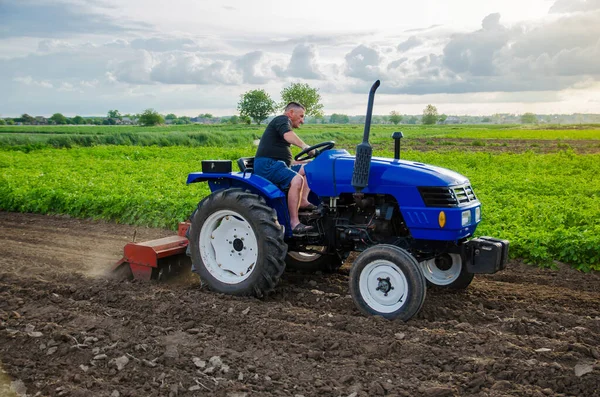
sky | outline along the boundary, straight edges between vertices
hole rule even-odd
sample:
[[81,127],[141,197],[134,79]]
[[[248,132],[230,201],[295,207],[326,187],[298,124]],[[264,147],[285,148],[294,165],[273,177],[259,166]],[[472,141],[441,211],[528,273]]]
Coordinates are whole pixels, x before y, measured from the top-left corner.
[[221,116],[236,114],[240,96],[250,90],[263,89],[279,103],[281,90],[293,83],[306,83],[319,90],[325,113],[365,114],[369,88],[377,78],[382,82],[375,100],[374,114],[421,114],[427,104],[435,105],[441,115],[489,115],[497,113],[600,113],[600,0],[473,0],[367,1],[307,0],[295,2],[258,0],[0,0],[0,117],[15,117],[24,114],[47,116],[60,112],[67,116],[103,116],[112,108],[124,113],[140,113],[149,107],[163,114],[195,116],[205,113]]

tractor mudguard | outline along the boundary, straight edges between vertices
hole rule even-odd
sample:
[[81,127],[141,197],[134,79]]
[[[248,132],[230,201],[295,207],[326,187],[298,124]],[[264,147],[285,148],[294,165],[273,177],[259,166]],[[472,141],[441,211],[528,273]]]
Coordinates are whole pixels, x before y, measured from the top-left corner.
[[226,173],[211,173],[195,172],[189,174],[187,180],[187,184],[202,182],[208,182],[211,192],[223,189],[234,188],[239,188],[247,190],[264,198],[268,206],[276,210],[279,223],[286,228],[286,236],[291,236],[291,232],[289,214],[286,194],[268,180],[259,176],[249,173],[236,172]]

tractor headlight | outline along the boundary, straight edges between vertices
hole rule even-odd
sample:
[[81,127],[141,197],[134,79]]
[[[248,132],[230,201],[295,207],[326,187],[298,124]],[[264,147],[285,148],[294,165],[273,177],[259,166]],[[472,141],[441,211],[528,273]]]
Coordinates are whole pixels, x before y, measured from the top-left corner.
[[481,220],[481,207],[477,207],[475,210],[475,221],[478,222]]
[[463,227],[469,225],[471,222],[471,211],[469,210],[467,211],[463,211],[462,214],[461,219],[462,217],[462,222],[461,222]]

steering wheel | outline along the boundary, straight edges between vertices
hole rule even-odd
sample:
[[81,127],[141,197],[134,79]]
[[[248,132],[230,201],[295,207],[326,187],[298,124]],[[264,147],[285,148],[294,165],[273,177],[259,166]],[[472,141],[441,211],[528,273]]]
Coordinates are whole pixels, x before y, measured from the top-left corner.
[[[303,150],[294,157],[294,160],[299,161],[305,161],[316,157],[323,151],[332,149],[335,145],[335,141],[325,141],[309,147]],[[314,154],[310,154],[308,153],[315,150]],[[323,150],[317,151],[321,148],[325,148]]]

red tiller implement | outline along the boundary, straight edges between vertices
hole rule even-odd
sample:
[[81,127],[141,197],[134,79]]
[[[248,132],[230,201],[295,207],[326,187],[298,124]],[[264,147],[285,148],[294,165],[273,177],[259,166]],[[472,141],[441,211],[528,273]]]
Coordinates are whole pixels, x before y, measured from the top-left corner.
[[188,245],[188,240],[185,236],[190,225],[190,222],[180,222],[177,235],[138,243],[134,242],[128,243],[124,248],[124,257],[114,265],[113,272],[129,276],[137,280],[148,281],[152,279],[161,279],[164,275],[176,273],[181,269],[191,263],[189,258],[186,254],[186,250]]

